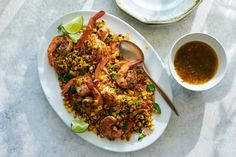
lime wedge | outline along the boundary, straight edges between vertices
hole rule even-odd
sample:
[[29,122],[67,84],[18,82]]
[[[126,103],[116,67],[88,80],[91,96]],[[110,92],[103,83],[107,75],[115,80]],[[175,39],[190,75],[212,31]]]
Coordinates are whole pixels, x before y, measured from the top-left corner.
[[62,25],[66,31],[66,32],[71,33],[76,33],[82,28],[83,24],[83,17],[81,16],[78,17],[69,22]]
[[77,133],[81,133],[87,130],[88,126],[88,123],[85,122],[80,120],[73,120],[71,123],[71,130]]
[[68,34],[68,35],[75,44],[80,38],[81,34],[77,33],[75,34]]

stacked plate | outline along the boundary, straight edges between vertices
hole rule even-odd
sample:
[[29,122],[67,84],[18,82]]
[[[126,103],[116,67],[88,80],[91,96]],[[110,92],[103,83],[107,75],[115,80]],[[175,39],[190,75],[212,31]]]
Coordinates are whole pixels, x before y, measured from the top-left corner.
[[203,0],[144,0],[116,0],[117,5],[124,11],[128,14],[140,21],[146,24],[157,24],[159,25],[173,23],[178,21],[182,19],[192,12],[202,1]]

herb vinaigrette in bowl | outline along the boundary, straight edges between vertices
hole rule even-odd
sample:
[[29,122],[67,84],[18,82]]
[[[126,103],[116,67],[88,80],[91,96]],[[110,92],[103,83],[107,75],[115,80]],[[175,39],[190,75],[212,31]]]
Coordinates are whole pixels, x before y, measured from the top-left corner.
[[175,56],[174,61],[174,66],[177,73],[183,81],[192,84],[202,84],[207,82],[213,78],[218,68],[218,60],[217,55],[215,51],[212,47],[205,43],[200,41],[192,41],[185,44],[179,48]]

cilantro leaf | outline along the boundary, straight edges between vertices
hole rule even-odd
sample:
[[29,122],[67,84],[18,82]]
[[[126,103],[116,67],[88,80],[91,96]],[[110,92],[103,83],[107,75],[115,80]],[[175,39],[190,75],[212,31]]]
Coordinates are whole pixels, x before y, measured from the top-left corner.
[[74,85],[73,84],[70,88],[70,92],[73,94],[77,93],[76,92],[76,89]]
[[62,25],[61,23],[57,28],[57,32],[60,33],[67,35],[68,35],[68,34]]
[[63,80],[65,82],[67,82],[75,76],[73,75],[69,72],[68,72],[64,75]]
[[79,72],[80,75],[85,75],[87,72],[88,74],[89,68],[87,65],[86,67],[85,67],[80,71]]
[[127,130],[128,128],[128,122],[126,120],[123,126],[123,130]]
[[142,135],[141,133],[138,137],[138,141],[141,141],[144,137],[143,133]]
[[146,88],[147,91],[150,92],[154,92],[155,91],[155,87],[154,84],[148,84]]
[[142,104],[138,101],[136,101],[135,104],[137,107],[141,105]]
[[118,78],[118,74],[114,73],[112,73],[111,76],[112,79],[117,79]]

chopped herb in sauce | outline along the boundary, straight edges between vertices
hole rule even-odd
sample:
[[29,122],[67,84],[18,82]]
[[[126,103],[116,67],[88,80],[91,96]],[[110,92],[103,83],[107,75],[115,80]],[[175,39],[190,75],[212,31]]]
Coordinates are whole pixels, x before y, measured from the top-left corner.
[[218,59],[216,53],[213,48],[206,44],[206,43],[198,41],[192,41],[182,46],[177,52],[174,59],[174,63],[175,69],[177,73],[181,78],[182,80],[191,84],[201,84],[206,82],[210,80],[215,74],[217,70],[218,66]]

